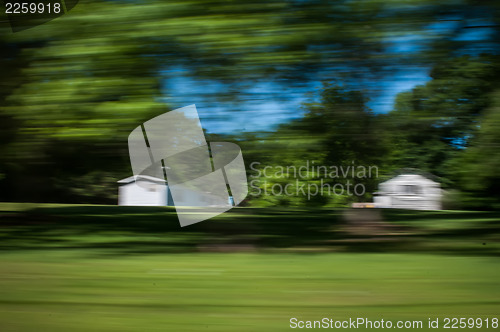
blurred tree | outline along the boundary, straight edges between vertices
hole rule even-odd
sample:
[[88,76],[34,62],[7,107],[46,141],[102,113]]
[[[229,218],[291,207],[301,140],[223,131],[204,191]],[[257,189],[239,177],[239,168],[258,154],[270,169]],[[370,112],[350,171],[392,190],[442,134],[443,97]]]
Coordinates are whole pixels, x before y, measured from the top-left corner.
[[391,154],[391,162],[393,169],[402,168],[418,168],[444,178],[445,184],[450,184],[451,172],[449,165],[450,160],[462,152],[474,138],[479,127],[481,116],[491,103],[490,94],[498,84],[498,76],[500,68],[497,56],[484,56],[477,57],[465,56],[452,59],[436,65],[431,73],[432,80],[425,85],[419,86],[410,91],[399,94],[397,98],[394,111],[384,116],[386,125],[385,134],[391,136],[394,144]]
[[[369,199],[378,182],[378,171],[384,164],[384,159],[387,152],[386,142],[378,136],[379,120],[366,105],[366,99],[362,92],[335,85],[325,83],[320,92],[320,102],[305,104],[306,112],[304,117],[282,126],[276,132],[267,138],[264,149],[274,156],[265,160],[260,167],[262,172],[266,166],[275,169],[276,176],[269,172],[258,183],[263,192],[267,191],[271,194],[263,196],[256,202],[264,201],[274,205],[308,205],[312,204],[342,206],[350,202]],[[276,184],[278,188],[291,184],[291,192],[297,192],[296,187],[302,185],[311,185],[314,193],[316,187],[324,186],[324,195],[284,195],[272,195],[272,188]],[[290,172],[283,176],[278,167],[297,169],[305,166],[308,170],[307,176]],[[363,195],[354,195],[353,189],[356,184],[362,185],[358,192],[363,188]],[[366,172],[372,166],[373,174],[363,173],[363,168]],[[338,190],[334,192],[332,188],[336,185]]]
[[469,148],[459,157],[452,164],[457,183],[462,192],[463,206],[484,209],[500,209],[500,133],[499,129],[500,119],[500,90],[496,90],[492,95],[493,101],[491,105],[482,119],[476,138],[472,141]]
[[[151,116],[167,111],[166,105],[155,101],[159,88],[159,80],[154,75],[156,67],[144,54],[144,45],[137,40],[133,44],[128,37],[119,38],[119,30],[127,28],[124,22],[107,31],[106,20],[103,14],[91,19],[92,12],[106,11],[107,5],[95,2],[85,3],[85,9],[33,29],[4,37],[7,44],[20,48],[15,57],[24,60],[22,71],[16,72],[14,80],[20,81],[9,91],[3,88],[7,95],[0,110],[1,114],[16,121],[18,127],[15,140],[11,142],[4,156],[7,164],[14,165],[6,175],[6,182],[13,186],[7,190],[10,199],[91,202],[79,193],[87,189],[93,193],[95,185],[80,179],[96,179],[100,173],[108,180],[110,172],[118,176],[128,174],[127,137],[131,130]],[[116,195],[116,184],[109,181],[100,182],[107,185],[105,190]],[[109,195],[101,197],[103,202],[114,202]]]
[[[475,18],[496,13],[498,5],[493,2],[448,1],[436,3],[425,0],[411,1],[330,1],[260,0],[245,4],[235,0],[151,1],[131,2],[86,0],[81,2],[67,14],[48,23],[14,34],[4,25],[0,26],[1,46],[7,46],[2,64],[12,71],[1,78],[0,119],[12,141],[4,140],[2,165],[5,183],[9,184],[7,199],[26,200],[87,201],[82,191],[96,192],[86,180],[98,178],[112,192],[110,173],[118,178],[129,174],[126,137],[133,128],[148,118],[168,110],[168,106],[159,101],[162,72],[172,68],[187,67],[194,76],[250,85],[256,80],[279,79],[292,84],[302,84],[320,75],[324,78],[345,77],[357,79],[395,63],[422,62],[437,63],[452,52],[464,51],[468,43],[463,41],[447,42],[464,34]],[[358,94],[331,88],[319,106],[312,106],[303,123],[280,129],[279,133],[288,143],[287,149],[295,149],[298,140],[289,138],[304,133],[301,151],[280,150],[283,160],[297,158],[297,153],[325,162],[342,162],[355,159],[369,164],[384,154],[375,142],[383,138],[373,132],[378,120],[366,112]],[[385,51],[393,39],[406,37],[411,34],[421,36],[431,48],[407,57]],[[450,15],[461,24],[452,35],[428,26],[447,19]],[[458,120],[456,130],[442,131],[448,139],[464,128]],[[497,15],[487,22],[493,29]],[[227,94],[233,97],[239,94],[231,89]],[[432,110],[431,103],[421,107]],[[464,106],[466,114],[474,111]]]

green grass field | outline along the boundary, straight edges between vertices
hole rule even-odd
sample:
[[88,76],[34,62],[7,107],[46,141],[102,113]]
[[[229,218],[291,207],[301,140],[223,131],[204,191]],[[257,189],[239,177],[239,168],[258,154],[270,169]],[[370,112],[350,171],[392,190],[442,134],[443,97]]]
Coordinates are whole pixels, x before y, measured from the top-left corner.
[[396,228],[374,234],[353,234],[344,231],[341,211],[301,211],[238,209],[192,228],[180,229],[171,210],[159,208],[150,209],[109,207],[1,204],[0,250],[0,331],[273,331],[290,330],[290,318],[301,320],[320,320],[325,317],[340,320],[357,318],[422,321],[426,331],[428,319],[440,318],[441,328],[445,318],[500,318],[500,259],[498,255],[498,218],[496,213],[476,212],[420,212],[392,211],[384,212],[384,222]]

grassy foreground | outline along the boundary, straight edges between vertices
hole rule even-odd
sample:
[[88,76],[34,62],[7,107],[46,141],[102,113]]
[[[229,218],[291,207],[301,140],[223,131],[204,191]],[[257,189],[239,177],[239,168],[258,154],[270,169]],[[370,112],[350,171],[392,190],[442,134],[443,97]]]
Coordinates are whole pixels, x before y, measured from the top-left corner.
[[[426,331],[428,319],[439,318],[441,330],[445,318],[500,318],[500,259],[498,253],[498,219],[496,214],[447,212],[426,213],[391,211],[384,215],[385,225],[368,228],[364,233],[346,231],[339,211],[319,211],[237,210],[192,228],[180,230],[172,212],[164,209],[120,209],[116,207],[38,206],[2,204],[0,210],[0,331],[290,331],[290,319],[319,320],[325,317],[337,320],[362,317],[374,320],[401,320],[422,321]],[[215,245],[223,248],[223,253],[205,249]],[[234,246],[240,242],[247,243],[246,247]]]
[[407,254],[214,254],[174,254],[103,258],[82,257],[79,252],[43,251],[26,253],[10,253],[1,257],[1,272],[0,327],[2,331],[269,331],[290,330],[289,321],[292,316],[302,320],[319,320],[325,317],[336,319],[366,317],[376,320],[423,320],[425,325],[429,318],[459,317],[500,317],[499,259],[490,257],[461,257]]

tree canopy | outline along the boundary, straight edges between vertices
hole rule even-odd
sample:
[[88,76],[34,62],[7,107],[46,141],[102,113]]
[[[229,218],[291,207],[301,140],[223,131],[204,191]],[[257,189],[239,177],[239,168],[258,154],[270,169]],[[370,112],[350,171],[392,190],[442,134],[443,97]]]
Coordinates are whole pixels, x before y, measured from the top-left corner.
[[[132,129],[149,118],[169,110],[168,93],[162,87],[165,72],[184,67],[192,77],[213,79],[235,87],[241,84],[249,86],[260,80],[276,80],[291,85],[304,85],[322,80],[328,82],[318,93],[319,99],[304,106],[305,116],[280,127],[273,133],[256,133],[232,138],[247,147],[248,159],[297,164],[307,159],[330,165],[352,162],[378,166],[383,174],[389,174],[399,167],[416,167],[442,177],[445,184],[472,190],[454,171],[453,162],[459,158],[483,153],[493,132],[495,101],[494,95],[498,88],[498,3],[494,1],[386,1],[311,1],[279,0],[244,3],[236,1],[109,1],[83,0],[68,13],[45,24],[13,34],[5,20],[0,28],[1,59],[0,110],[0,184],[5,200],[28,200],[112,202],[115,195],[115,181],[129,174],[126,138]],[[398,96],[393,112],[385,115],[376,114],[366,105],[372,92],[380,90],[379,78],[396,65],[403,66],[410,64],[432,66],[431,81]],[[236,88],[221,92],[221,100],[238,98],[240,91]],[[391,50],[406,38],[414,38],[409,50]],[[369,191],[375,190],[376,179],[367,182]],[[484,171],[485,180],[494,175]]]

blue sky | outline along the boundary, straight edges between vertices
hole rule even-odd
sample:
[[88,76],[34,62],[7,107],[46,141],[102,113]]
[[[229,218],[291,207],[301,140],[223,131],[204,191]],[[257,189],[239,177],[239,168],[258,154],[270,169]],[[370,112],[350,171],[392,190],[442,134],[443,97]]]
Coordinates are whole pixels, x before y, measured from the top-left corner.
[[[194,79],[185,68],[175,68],[164,72],[164,81],[165,101],[170,107],[178,108],[195,103],[204,128],[211,133],[236,133],[273,130],[278,125],[302,116],[303,112],[302,103],[309,101],[319,89],[323,80],[329,81],[336,78],[334,74],[327,78],[319,76],[299,86],[291,86],[275,81],[257,81],[250,87],[241,87],[227,86],[213,80]],[[426,50],[428,41],[437,38],[445,38],[462,23],[458,20],[447,20],[432,24],[421,34],[410,33],[386,40],[385,54],[395,58],[395,64],[382,69],[376,78],[366,77],[350,83],[361,90],[368,91],[370,100],[367,105],[376,113],[385,113],[392,110],[395,98],[400,92],[407,91],[430,80],[430,67],[415,66],[405,60],[418,57],[418,53]],[[470,42],[470,46],[462,51],[467,54],[478,54],[484,51],[490,51],[489,46],[493,30],[488,28],[466,29],[454,39]],[[238,101],[219,100],[227,90],[238,90]],[[490,21],[467,22],[470,26],[491,24]],[[400,58],[402,63],[396,64]]]
[[[303,103],[313,100],[322,85],[320,78],[296,87],[286,85],[272,81],[263,81],[255,83],[252,87],[239,90],[238,100],[221,102],[218,97],[231,87],[225,86],[219,82],[211,80],[194,79],[189,76],[187,71],[183,69],[177,69],[166,74],[164,86],[169,95],[163,99],[173,108],[179,108],[192,104],[196,104],[202,124],[207,131],[213,133],[234,133],[272,130],[278,125],[303,116]],[[367,105],[376,113],[386,113],[392,109],[395,97],[398,93],[412,89],[415,85],[424,84],[429,80],[429,68],[411,67],[391,69],[375,82],[359,82],[360,89],[371,88],[376,84],[376,90],[369,96],[370,100]]]

